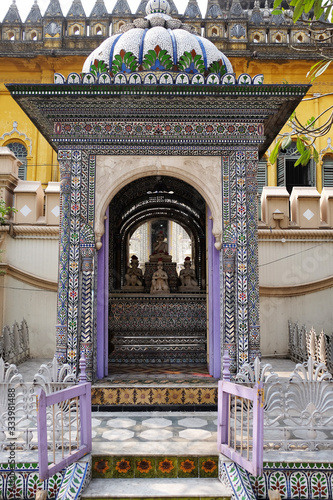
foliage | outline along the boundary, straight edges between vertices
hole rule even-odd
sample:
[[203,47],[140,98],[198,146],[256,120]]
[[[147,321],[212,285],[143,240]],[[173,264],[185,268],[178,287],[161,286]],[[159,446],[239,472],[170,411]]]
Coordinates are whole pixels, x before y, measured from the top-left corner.
[[[295,166],[301,165],[306,166],[312,157],[316,164],[319,160],[319,155],[314,143],[314,139],[309,136],[302,134],[298,134],[295,130],[295,120],[296,116],[295,111],[290,118],[288,124],[292,131],[280,135],[270,155],[269,160],[271,163],[275,163],[281,149],[288,149],[295,137],[296,139],[296,148],[300,155],[294,165]],[[315,118],[311,117],[302,129],[311,131],[314,128]]]
[[[324,73],[333,60],[329,52],[327,56],[324,51],[327,45],[332,44],[333,34],[333,29],[332,25],[333,17],[333,3],[327,0],[275,0],[273,14],[279,15],[283,12],[286,17],[291,16],[294,23],[299,22],[303,22],[306,26],[311,39],[321,59],[311,67],[307,75],[311,82]],[[285,11],[281,6],[284,1],[287,1],[290,11]],[[300,50],[298,46],[297,50]]]
[[10,207],[6,205],[5,200],[1,199],[0,202],[0,225],[4,225],[8,223],[8,221],[6,218],[6,216],[10,215],[11,212],[17,212],[17,209],[13,208],[15,207]]
[[[332,22],[332,3],[329,1],[326,2],[322,0],[287,0],[288,5],[292,8],[292,19],[294,23],[301,19],[304,14],[309,16],[310,20],[318,20],[322,18],[326,21]],[[283,0],[274,0],[274,7],[273,14],[281,14],[284,10],[280,8]]]
[[94,64],[92,64],[90,68],[90,72],[96,77],[100,76],[100,74],[109,72],[108,71],[108,68],[104,61],[99,60],[95,59]]

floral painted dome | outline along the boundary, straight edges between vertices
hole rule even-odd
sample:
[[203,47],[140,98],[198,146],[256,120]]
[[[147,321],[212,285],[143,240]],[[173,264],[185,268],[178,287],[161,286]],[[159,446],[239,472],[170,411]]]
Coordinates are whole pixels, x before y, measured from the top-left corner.
[[125,75],[132,73],[172,72],[185,73],[191,78],[198,73],[205,76],[212,74],[221,76],[227,73],[233,73],[233,68],[227,57],[215,47],[213,43],[197,34],[194,28],[168,16],[171,9],[167,0],[150,0],[146,7],[147,17],[136,19],[131,23],[123,25],[118,33],[108,38],[96,49],[90,55],[86,60],[83,67],[83,74],[91,73],[98,77],[103,73],[108,73],[112,76],[123,73]]

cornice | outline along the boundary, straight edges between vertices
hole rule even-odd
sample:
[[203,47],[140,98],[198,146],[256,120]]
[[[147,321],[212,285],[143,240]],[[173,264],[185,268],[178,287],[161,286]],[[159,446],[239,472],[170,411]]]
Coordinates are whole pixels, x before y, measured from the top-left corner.
[[23,237],[26,238],[49,239],[59,239],[59,226],[55,226],[31,225],[32,226],[26,225],[17,225],[13,224],[11,227],[10,234],[12,237],[17,238]]
[[298,285],[280,286],[259,286],[259,295],[262,297],[293,297],[317,292],[325,290],[333,287],[333,276],[316,281],[315,281]]
[[57,288],[58,286],[56,281],[48,280],[27,272],[5,263],[0,263],[0,272],[3,273],[31,286],[47,291],[57,292]]
[[333,241],[333,229],[294,229],[258,229],[258,236],[259,242],[266,240],[276,241],[278,240],[284,243],[285,242],[281,240],[289,241],[294,240],[317,240],[319,239],[324,240]]

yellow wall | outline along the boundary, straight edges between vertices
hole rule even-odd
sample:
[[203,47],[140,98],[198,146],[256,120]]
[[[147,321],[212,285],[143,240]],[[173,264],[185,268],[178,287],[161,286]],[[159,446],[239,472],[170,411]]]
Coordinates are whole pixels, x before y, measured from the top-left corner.
[[[56,153],[13,99],[6,88],[4,83],[53,83],[53,73],[59,72],[65,75],[73,71],[81,72],[85,57],[65,57],[57,58],[41,56],[35,58],[27,60],[20,58],[1,58],[0,75],[0,146],[6,146],[9,142],[18,141],[23,143],[26,147],[28,152],[27,163],[27,180],[40,180],[44,188],[49,181],[59,181],[59,171]],[[17,128],[13,131],[13,122],[17,122]]]
[[[72,71],[80,73],[85,57],[77,56],[56,57],[42,56],[38,56],[27,60],[23,58],[1,58],[0,77],[0,102],[1,106],[0,125],[0,146],[4,146],[15,139],[21,141],[26,145],[28,152],[27,167],[27,180],[40,180],[45,188],[47,182],[59,180],[58,164],[56,154],[20,108],[11,97],[3,84],[12,82],[19,83],[53,83],[53,73],[60,72],[66,76]],[[259,73],[264,73],[264,83],[309,83],[306,75],[312,65],[316,61],[306,60],[289,60],[276,62],[271,60],[236,58],[230,58],[236,74],[247,73],[253,76]],[[298,116],[302,123],[312,116],[316,116],[332,103],[332,96],[322,98],[301,103],[297,110]],[[333,67],[327,70],[312,86],[307,97],[311,97],[315,94],[333,92]],[[267,177],[269,185],[276,185],[276,165],[268,164]],[[316,141],[318,152],[327,148],[327,139],[328,135]],[[317,166],[317,188],[320,192],[322,187],[321,160]],[[13,131],[13,121],[17,121],[17,132]],[[327,150],[322,156],[333,151]],[[282,131],[291,130],[286,127]],[[325,122],[323,117],[320,123]]]

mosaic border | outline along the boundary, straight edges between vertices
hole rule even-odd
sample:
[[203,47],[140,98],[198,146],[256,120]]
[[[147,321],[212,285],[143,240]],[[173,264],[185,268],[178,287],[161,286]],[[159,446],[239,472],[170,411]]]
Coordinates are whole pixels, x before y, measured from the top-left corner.
[[163,455],[151,456],[123,456],[97,455],[92,457],[92,478],[99,478],[171,478],[218,478],[218,456],[195,456],[191,455],[177,456],[167,456]]
[[92,401],[92,405],[109,406],[120,405],[125,406],[129,405],[142,406],[172,406],[176,405],[185,406],[190,406],[195,405],[208,407],[217,405],[217,387],[152,387],[102,387],[94,386],[91,391]]

